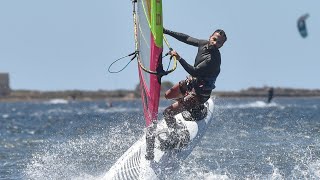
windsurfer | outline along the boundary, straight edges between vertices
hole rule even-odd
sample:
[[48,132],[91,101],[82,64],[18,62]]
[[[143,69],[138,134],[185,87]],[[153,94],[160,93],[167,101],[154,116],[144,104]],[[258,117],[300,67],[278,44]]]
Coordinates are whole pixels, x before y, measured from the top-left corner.
[[209,40],[203,40],[197,39],[185,34],[164,29],[164,33],[171,36],[180,41],[190,45],[198,47],[198,52],[196,56],[195,61],[193,66],[189,64],[175,51],[170,51],[170,56],[175,56],[185,70],[189,73],[189,77],[185,80],[183,80],[176,84],[165,93],[165,99],[176,99],[176,101],[164,110],[163,114],[168,127],[171,128],[176,129],[176,124],[174,116],[179,113],[185,110],[196,112],[195,114],[200,111],[204,110],[204,103],[210,98],[211,92],[215,87],[215,82],[220,72],[221,58],[219,48],[221,48],[224,44],[227,39],[227,37],[224,31],[218,28],[209,38]]
[[272,87],[268,89],[268,96],[267,103],[270,103],[273,98],[274,90]]

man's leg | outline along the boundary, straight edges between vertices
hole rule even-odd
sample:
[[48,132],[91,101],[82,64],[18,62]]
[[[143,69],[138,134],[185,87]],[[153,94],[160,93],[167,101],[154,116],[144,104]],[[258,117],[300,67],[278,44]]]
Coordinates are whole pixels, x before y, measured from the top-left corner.
[[179,113],[182,112],[184,107],[183,103],[184,103],[183,96],[186,94],[187,90],[187,84],[186,80],[183,80],[181,81],[173,86],[173,87],[166,91],[165,96],[166,99],[177,99],[177,101],[165,109],[163,113],[165,119],[168,127],[175,128],[175,121],[174,116]]
[[189,110],[196,107],[200,105],[201,101],[200,103],[199,98],[192,93],[191,93],[183,98],[182,98],[178,101],[177,101],[165,109],[163,115],[168,127],[172,128],[176,128],[176,122],[174,116],[179,113],[180,113],[185,110]]
[[189,110],[188,111],[190,112],[192,119],[193,120],[197,120],[195,121],[202,119],[206,116],[207,112],[204,104],[210,97],[210,93],[209,95],[197,95],[197,99],[192,108],[191,106]]
[[174,116],[179,113],[183,111],[183,102],[181,101],[177,101],[171,105],[164,110],[163,115],[167,125],[170,128],[176,128],[176,124]]
[[[178,101],[177,101],[164,110],[164,118],[168,127],[173,129],[168,138],[167,141],[163,142],[162,147],[163,151],[164,150],[168,148],[170,149],[176,147],[181,147],[186,145],[190,138],[187,131],[187,134],[180,134],[185,131],[179,131],[182,129],[178,129],[176,121],[177,120],[173,117],[177,114],[183,111],[191,108],[195,106],[197,106],[198,99],[194,94],[190,94],[183,98],[182,98]],[[179,134],[177,133],[180,132]]]
[[[147,128],[147,129],[146,139],[147,145],[146,151],[147,153],[145,157],[148,160],[153,160],[154,156],[154,143],[155,139],[154,130],[155,126],[154,128],[154,124]],[[173,86],[173,87],[166,91],[165,96],[166,99],[170,99],[179,98],[183,97],[180,89],[181,89],[180,85],[185,85],[185,83],[180,83],[184,81],[182,81],[177,84]],[[173,120],[172,120],[169,115],[171,113],[171,110],[167,110],[169,114],[166,114],[165,117],[167,117],[168,121],[174,123],[166,123],[174,126],[175,122],[174,117]],[[176,109],[179,104],[175,104],[175,103],[168,107],[169,108]],[[170,116],[173,117],[174,115]]]
[[145,158],[148,160],[153,160],[154,158],[154,150],[155,136],[154,132],[156,127],[156,124],[152,123],[148,128],[147,126],[146,133],[146,153]]
[[170,99],[181,98],[182,96],[182,94],[180,90],[180,83],[176,84],[168,90],[165,92],[165,97],[166,99]]
[[166,99],[179,99],[183,97],[185,96],[183,95],[186,95],[188,89],[188,85],[187,81],[189,80],[181,80],[181,81],[173,86],[173,87],[166,91],[165,96]]

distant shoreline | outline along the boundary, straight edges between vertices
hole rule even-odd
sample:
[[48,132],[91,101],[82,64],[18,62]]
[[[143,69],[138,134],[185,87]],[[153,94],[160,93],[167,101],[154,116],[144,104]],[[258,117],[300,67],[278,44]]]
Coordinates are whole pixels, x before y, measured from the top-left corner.
[[[59,91],[47,91],[25,90],[11,90],[10,94],[4,96],[0,96],[0,102],[5,102],[28,101],[45,101],[53,99],[78,100],[84,101],[101,100],[111,101],[122,100],[134,100],[140,97],[139,91],[131,90],[114,90],[110,91],[106,90],[90,91],[75,90]],[[268,93],[268,87],[264,87],[260,88],[249,88],[244,90],[236,91],[216,91],[214,90],[212,94],[218,97],[263,97],[267,97]],[[316,89],[312,90],[308,89],[279,88],[274,88],[274,97],[320,97],[320,89]],[[161,91],[161,97],[163,98],[164,91]]]

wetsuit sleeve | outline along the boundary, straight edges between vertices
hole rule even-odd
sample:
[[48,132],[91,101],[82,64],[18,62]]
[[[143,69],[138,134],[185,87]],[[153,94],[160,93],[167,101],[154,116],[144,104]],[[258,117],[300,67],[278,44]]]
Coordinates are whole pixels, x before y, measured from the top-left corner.
[[196,46],[198,47],[201,41],[202,40],[197,39],[185,34],[177,32],[171,31],[172,30],[163,29],[164,34],[170,35],[171,36],[180,41],[190,45]]
[[206,60],[200,63],[195,67],[189,64],[182,58],[179,61],[182,66],[190,75],[195,77],[200,76],[205,76],[209,74],[214,66],[215,65],[207,60]]

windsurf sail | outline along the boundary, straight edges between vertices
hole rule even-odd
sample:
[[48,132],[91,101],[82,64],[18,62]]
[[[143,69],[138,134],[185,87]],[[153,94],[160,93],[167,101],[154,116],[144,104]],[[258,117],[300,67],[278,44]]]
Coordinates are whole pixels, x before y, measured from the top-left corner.
[[161,85],[161,72],[163,72],[162,63],[163,41],[163,34],[162,11],[162,0],[136,0],[137,8],[137,13],[134,18],[135,30],[136,46],[136,50],[138,53],[138,64],[140,83],[140,88],[144,111],[144,115],[146,122],[146,126],[150,126],[151,122],[157,120],[158,109]]

